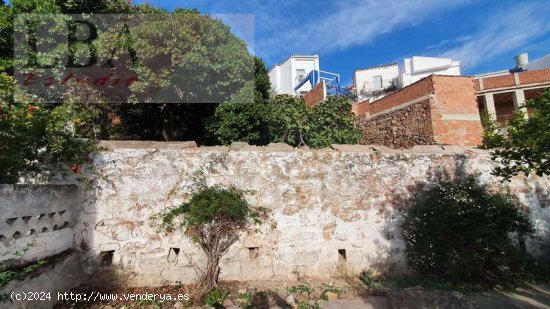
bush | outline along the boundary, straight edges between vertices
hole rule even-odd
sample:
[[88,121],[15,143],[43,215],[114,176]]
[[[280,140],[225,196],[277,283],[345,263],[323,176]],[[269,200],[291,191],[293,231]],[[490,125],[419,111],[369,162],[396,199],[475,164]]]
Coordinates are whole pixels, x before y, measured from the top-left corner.
[[518,202],[511,196],[498,193],[491,193],[472,178],[461,180],[443,182],[418,197],[406,214],[403,225],[403,235],[407,245],[407,257],[410,265],[421,274],[436,278],[457,282],[514,283],[526,275],[523,262],[525,257],[513,243],[508,234],[515,232],[526,237],[534,232],[532,225],[527,215],[520,210]]
[[217,307],[221,307],[223,303],[228,297],[228,293],[219,289],[215,289],[209,293],[205,299],[205,305],[208,306]]
[[370,269],[365,269],[360,273],[360,277],[359,277],[362,283],[366,285],[369,288],[373,288],[375,285],[374,275],[372,270]]

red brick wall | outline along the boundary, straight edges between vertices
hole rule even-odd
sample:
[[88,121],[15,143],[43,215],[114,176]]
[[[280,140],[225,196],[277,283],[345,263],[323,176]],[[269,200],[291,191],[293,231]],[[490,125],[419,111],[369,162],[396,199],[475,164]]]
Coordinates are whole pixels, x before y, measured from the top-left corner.
[[[479,111],[476,98],[475,81],[470,77],[431,75],[401,90],[373,103],[363,103],[355,106],[354,111],[359,117],[363,135],[363,144],[373,143],[398,148],[435,143],[442,144],[473,146],[481,144],[483,131],[479,117]],[[421,113],[418,109],[418,103],[373,118],[365,117],[365,113],[372,115],[400,106],[423,97],[429,94],[434,96],[421,102],[423,106],[428,106],[431,110],[427,113]],[[427,125],[424,118],[427,114],[430,119]],[[410,109],[415,105],[415,109]]]
[[432,75],[425,78],[402,89],[372,103],[365,102],[354,106],[353,110],[356,115],[361,116],[366,113],[375,114],[406,103],[414,100],[431,93],[434,91],[431,79]]
[[519,73],[519,76],[520,84],[530,84],[535,83],[550,82],[550,68],[546,68],[548,69],[543,69],[539,70],[523,72]]
[[[479,111],[476,98],[475,85],[473,78],[469,77],[445,76],[433,76],[433,85],[436,98],[431,105],[431,112],[434,137],[435,141],[441,144],[472,146],[481,145],[483,130],[479,117]],[[458,117],[463,119],[455,120],[444,119],[444,117]]]
[[497,76],[486,78],[484,78],[483,81],[484,89],[490,89],[508,87],[515,86],[515,83],[513,74],[508,74],[506,75]]
[[[480,89],[479,84],[480,80],[476,80],[476,91],[480,91],[492,89],[512,87],[516,86],[514,78],[514,75],[512,73],[504,75],[484,78],[483,79],[483,89]],[[524,85],[537,83],[550,82],[550,68],[538,70],[522,72],[517,73],[519,78],[519,84]]]
[[324,96],[325,92],[325,87],[324,82],[321,82],[318,84],[304,96],[304,100],[305,104],[311,107],[316,105],[322,102],[325,98]]

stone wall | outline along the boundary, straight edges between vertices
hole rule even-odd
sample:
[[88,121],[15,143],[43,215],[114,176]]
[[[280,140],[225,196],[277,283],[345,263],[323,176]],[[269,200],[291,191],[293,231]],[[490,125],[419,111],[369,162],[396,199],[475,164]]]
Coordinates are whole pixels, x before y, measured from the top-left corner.
[[3,287],[1,292],[9,295],[13,292],[17,293],[30,292],[39,292],[33,295],[36,299],[30,300],[23,295],[15,296],[12,303],[1,304],[3,308],[17,309],[21,308],[44,309],[52,309],[58,302],[58,293],[62,294],[68,292],[73,288],[78,286],[87,280],[81,261],[77,253],[73,252],[66,253],[49,259],[46,265],[26,277],[22,280],[14,280],[7,284],[7,286]]
[[22,264],[39,260],[65,251],[73,248],[73,227],[76,221],[76,210],[78,202],[78,188],[74,185],[0,185],[0,264],[4,261],[13,259],[16,251],[24,254],[21,258],[17,259],[17,263]]
[[334,146],[330,149],[312,150],[295,150],[284,144],[259,147],[236,144],[229,147],[206,147],[194,148],[189,144],[181,144],[108,142],[101,145],[107,148],[95,157],[94,161],[102,178],[98,179],[93,190],[85,193],[86,198],[79,208],[80,219],[75,229],[75,243],[92,271],[97,264],[113,264],[131,273],[131,283],[137,285],[155,285],[177,281],[190,282],[195,278],[194,265],[204,264],[204,254],[185,237],[178,233],[165,235],[159,231],[154,216],[165,209],[183,203],[191,192],[195,178],[201,174],[209,185],[233,186],[247,191],[246,198],[252,205],[266,207],[271,210],[271,221],[247,231],[222,260],[221,278],[232,280],[293,280],[299,278],[326,278],[337,273],[339,263],[345,264],[349,271],[359,271],[367,266],[381,270],[406,270],[404,252],[405,246],[400,233],[401,211],[409,205],[413,194],[444,175],[465,174],[475,175],[479,180],[517,195],[529,211],[542,238],[541,242],[527,241],[528,250],[539,256],[550,253],[548,246],[550,224],[550,178],[516,177],[510,183],[502,184],[490,174],[493,164],[488,153],[471,148],[428,146],[404,151],[368,146]]
[[392,113],[385,113],[375,117],[369,118],[360,118],[358,124],[362,132],[362,138],[360,143],[366,145],[383,145],[392,148],[410,148],[416,145],[429,145],[434,143],[430,112],[430,98],[424,99],[424,101],[407,106]]

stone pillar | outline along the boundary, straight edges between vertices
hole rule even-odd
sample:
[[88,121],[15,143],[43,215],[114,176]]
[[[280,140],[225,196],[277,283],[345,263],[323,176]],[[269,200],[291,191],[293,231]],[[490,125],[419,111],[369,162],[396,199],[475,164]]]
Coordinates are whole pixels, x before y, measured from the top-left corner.
[[490,120],[496,121],[497,118],[496,111],[495,107],[493,94],[489,93],[488,93],[484,95],[484,107],[488,114]]
[[518,111],[521,109],[525,113],[525,117],[527,120],[527,110],[524,108],[522,107],[525,107],[525,95],[523,90],[515,90],[513,93],[513,101],[515,110]]

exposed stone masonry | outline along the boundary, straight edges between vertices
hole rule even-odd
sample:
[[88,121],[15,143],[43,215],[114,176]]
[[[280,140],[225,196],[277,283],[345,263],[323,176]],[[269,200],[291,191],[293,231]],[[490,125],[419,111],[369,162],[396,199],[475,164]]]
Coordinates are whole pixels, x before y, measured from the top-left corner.
[[429,99],[425,101],[407,106],[392,113],[386,113],[369,119],[363,118],[359,119],[359,126],[362,132],[361,144],[383,145],[392,148],[411,148],[416,145],[427,145],[434,144],[433,133],[431,123]]

